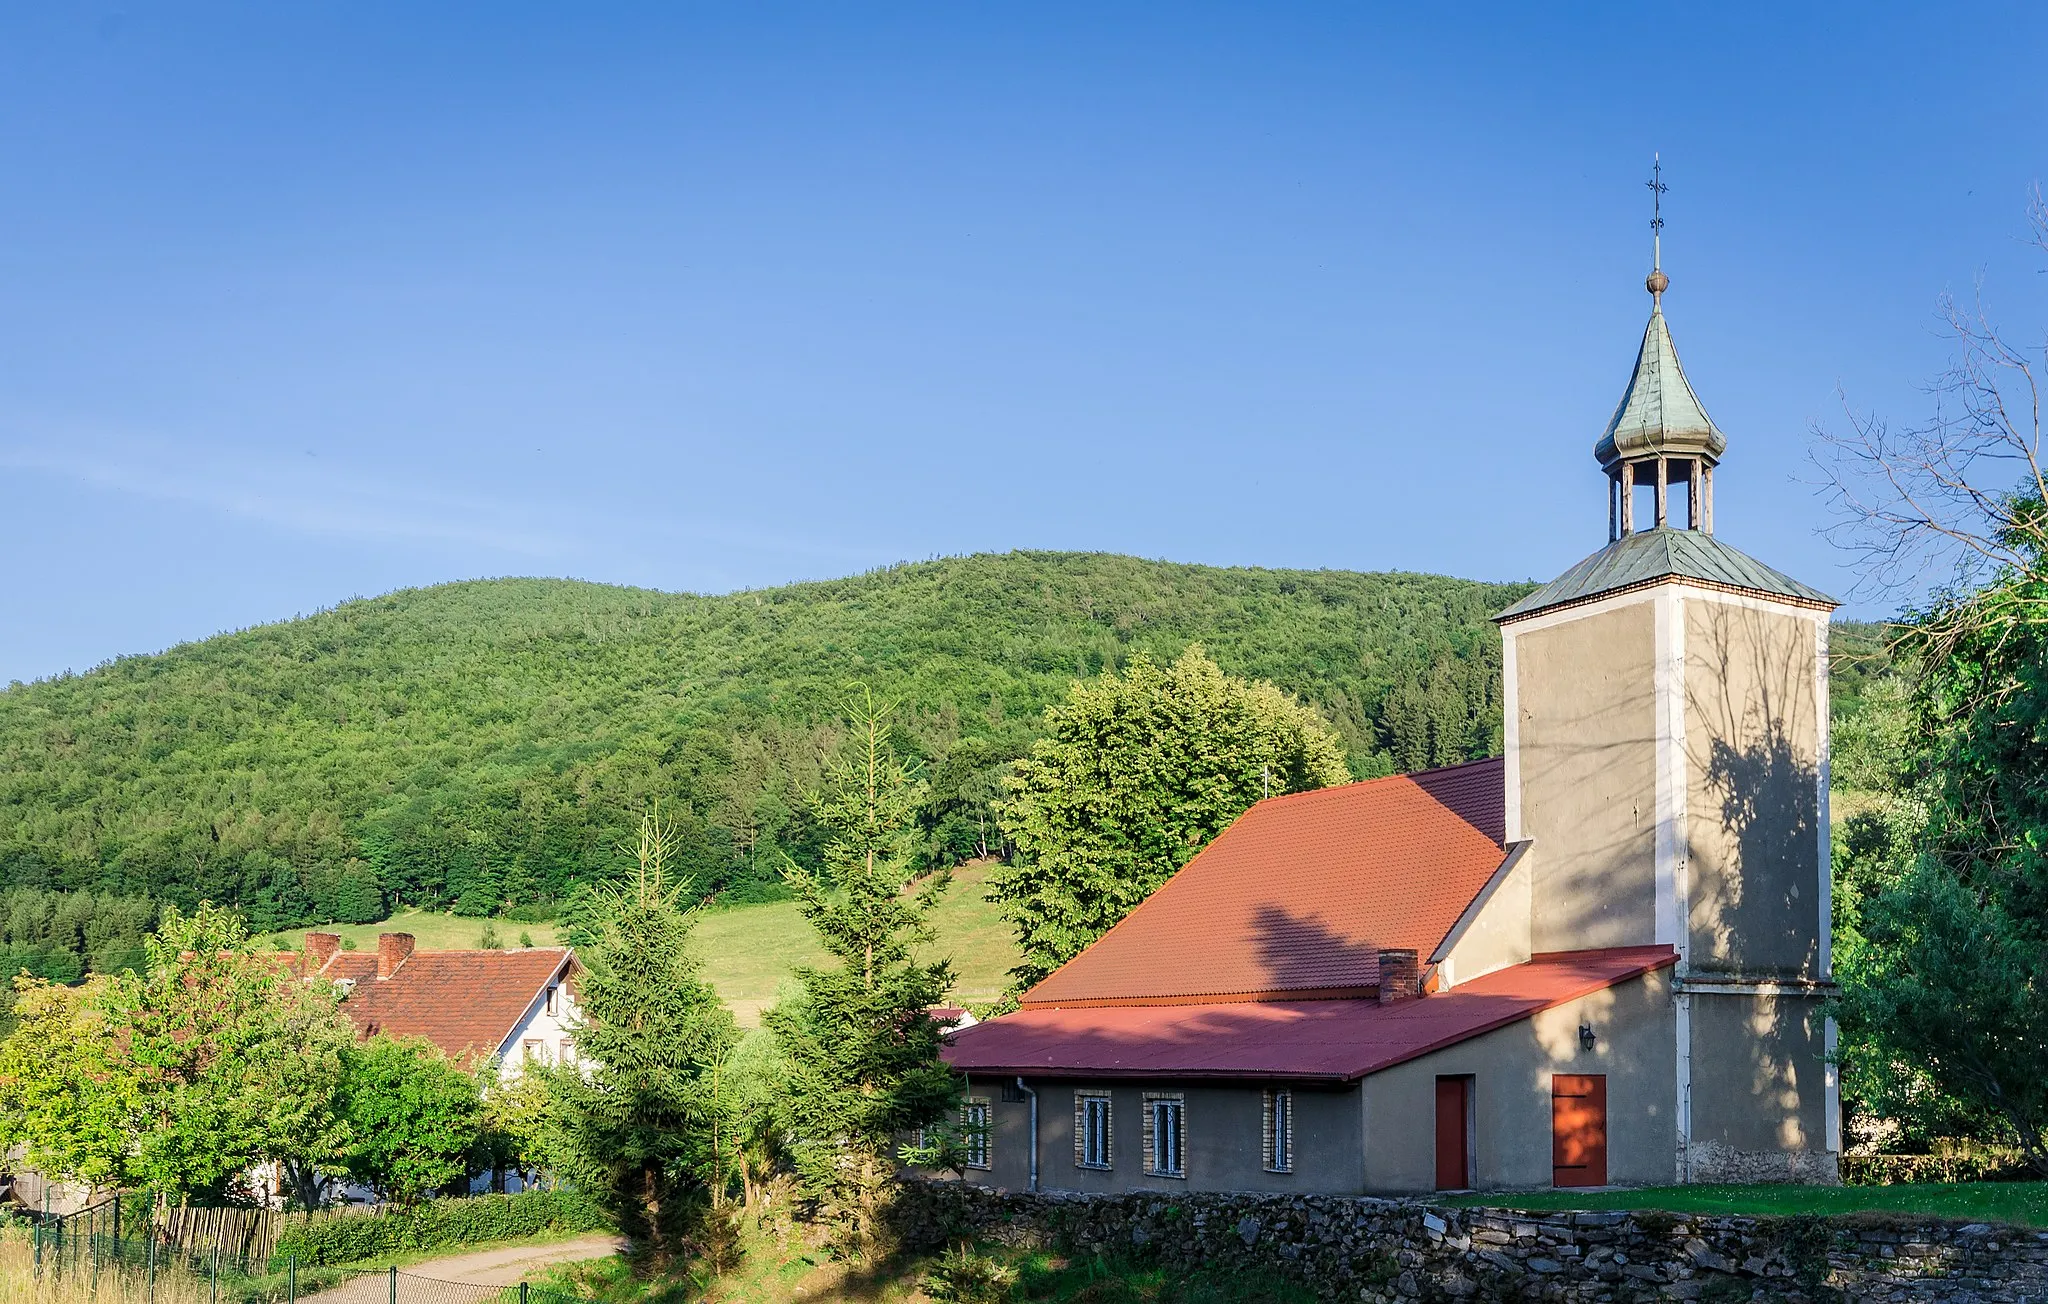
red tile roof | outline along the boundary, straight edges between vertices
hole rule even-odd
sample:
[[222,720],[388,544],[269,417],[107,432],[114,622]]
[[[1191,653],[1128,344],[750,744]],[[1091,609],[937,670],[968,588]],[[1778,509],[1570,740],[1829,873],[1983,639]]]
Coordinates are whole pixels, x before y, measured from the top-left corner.
[[1503,767],[1498,759],[1270,799],[1256,804],[1103,938],[1025,994],[1024,1008],[1119,1003],[1162,1003],[1356,996],[1375,990],[1380,948],[1410,948],[1427,957],[1502,863]]
[[389,978],[378,979],[376,953],[348,952],[338,953],[318,972],[321,978],[354,981],[340,1006],[364,1039],[379,1032],[402,1037],[424,1037],[453,1059],[468,1060],[494,1055],[547,987],[567,966],[574,970],[573,953],[566,948],[533,948],[493,951],[413,951]]
[[1357,1079],[1675,963],[1672,947],[1653,946],[1541,955],[1445,992],[1387,1004],[1364,999],[1025,1009],[952,1034],[944,1057],[957,1069],[977,1074],[1174,1078],[1239,1077],[1339,1082]]

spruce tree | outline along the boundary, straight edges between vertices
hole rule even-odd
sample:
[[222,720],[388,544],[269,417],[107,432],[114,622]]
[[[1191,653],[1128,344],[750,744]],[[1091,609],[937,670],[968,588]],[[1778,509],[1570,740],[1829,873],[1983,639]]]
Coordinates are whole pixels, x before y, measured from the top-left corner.
[[899,1169],[901,1138],[946,1116],[958,1093],[955,1077],[939,1058],[940,1030],[931,1013],[952,983],[949,962],[921,963],[915,950],[931,939],[930,914],[948,879],[942,874],[916,881],[917,819],[925,787],[893,747],[889,711],[867,692],[851,713],[854,736],[812,809],[831,836],[819,873],[791,864],[785,872],[803,911],[836,964],[797,970],[796,989],[765,1016],[788,1080],[775,1105],[777,1127],[804,1192],[836,1226],[840,1249],[856,1259],[872,1259],[884,1248],[888,1194]]
[[595,889],[590,904],[591,941],[578,953],[586,969],[576,982],[583,1019],[572,1033],[578,1061],[546,1072],[557,1103],[558,1141],[554,1153],[569,1177],[611,1213],[628,1240],[637,1271],[656,1275],[690,1255],[705,1211],[714,1196],[714,1073],[738,1040],[735,1021],[706,982],[690,946],[692,911],[683,904],[689,882],[668,875],[674,833],[654,814],[643,821],[637,854],[639,873],[627,883]]

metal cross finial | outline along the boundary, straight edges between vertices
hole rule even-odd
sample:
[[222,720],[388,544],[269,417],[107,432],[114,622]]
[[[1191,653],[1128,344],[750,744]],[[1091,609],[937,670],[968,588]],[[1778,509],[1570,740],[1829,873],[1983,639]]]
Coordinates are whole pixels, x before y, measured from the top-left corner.
[[1661,196],[1670,189],[1661,179],[1661,152],[1653,154],[1653,177],[1645,184],[1653,191],[1653,217],[1650,225],[1653,231],[1653,271],[1661,270],[1661,229],[1664,224],[1661,214]]

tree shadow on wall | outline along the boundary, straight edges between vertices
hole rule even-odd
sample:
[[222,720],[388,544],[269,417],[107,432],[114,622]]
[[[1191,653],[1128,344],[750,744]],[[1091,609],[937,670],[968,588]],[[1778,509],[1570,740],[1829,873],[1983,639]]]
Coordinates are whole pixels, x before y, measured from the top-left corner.
[[1691,762],[1712,805],[1690,811],[1685,833],[1691,969],[1759,977],[1817,977],[1822,904],[1814,648],[1811,624],[1802,619],[1717,604],[1710,609],[1703,640],[1695,630],[1687,658]]
[[[1689,752],[1697,775],[1685,838],[1691,970],[1694,975],[1773,979],[1818,979],[1825,899],[1820,876],[1820,812],[1815,637],[1807,619],[1715,604],[1702,630],[1688,631]],[[1748,996],[1702,994],[1694,998],[1694,1140],[1754,1153],[1825,1149],[1821,1097],[1824,1076],[1818,1002],[1800,995]],[[1758,1177],[1791,1175],[1759,1170]]]

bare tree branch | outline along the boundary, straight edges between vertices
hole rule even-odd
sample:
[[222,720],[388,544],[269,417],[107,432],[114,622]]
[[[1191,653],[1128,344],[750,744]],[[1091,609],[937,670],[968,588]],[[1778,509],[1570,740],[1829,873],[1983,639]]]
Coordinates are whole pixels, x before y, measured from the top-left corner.
[[[2048,340],[2031,351],[2015,344],[1993,324],[1985,307],[1981,283],[1969,308],[1945,294],[1938,310],[1956,352],[1948,368],[1928,386],[1934,412],[1923,424],[1901,428],[1844,404],[1846,426],[1841,431],[1817,426],[1815,459],[1837,512],[1827,536],[1857,559],[1866,592],[1920,599],[1934,588],[1936,610],[1974,630],[1995,613],[1953,599],[1994,580],[2048,580],[2048,466],[2044,466],[2042,384],[2048,373]],[[2048,620],[2048,586],[2008,584],[1996,618],[2034,623]],[[2028,207],[2029,243],[2048,256],[2048,202],[2037,184]]]

